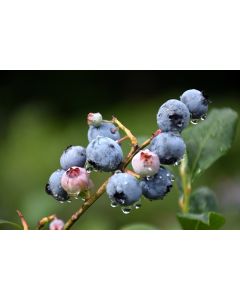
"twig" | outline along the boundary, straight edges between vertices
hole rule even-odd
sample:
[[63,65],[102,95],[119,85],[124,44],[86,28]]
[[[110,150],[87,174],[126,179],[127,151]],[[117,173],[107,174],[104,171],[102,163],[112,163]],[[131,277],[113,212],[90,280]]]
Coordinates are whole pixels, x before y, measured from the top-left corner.
[[29,230],[29,226],[24,217],[22,213],[20,212],[22,211],[16,210],[17,213],[20,219],[24,230]]
[[129,170],[126,170],[125,173],[127,173],[139,179],[140,177],[141,179],[141,176],[133,171]]
[[37,229],[39,230],[43,227],[44,227],[45,224],[50,222],[56,218],[56,215],[54,214],[43,218],[38,222]]
[[135,147],[138,143],[137,139],[128,128],[123,125],[117,118],[113,116],[112,121],[114,123],[123,131],[124,131],[129,138],[132,144],[132,146],[134,146]]
[[185,154],[179,169],[182,183],[183,194],[181,196],[179,200],[179,205],[183,213],[188,213],[189,211],[189,205],[191,190],[191,179],[188,174],[187,167],[187,155]]
[[80,217],[95,201],[105,192],[108,181],[107,179],[100,187],[95,194],[94,194],[89,198],[85,200],[85,201],[82,205],[71,217],[65,224],[64,229],[70,229],[74,224]]
[[127,136],[125,136],[116,141],[119,145],[120,144],[124,141],[130,138]]

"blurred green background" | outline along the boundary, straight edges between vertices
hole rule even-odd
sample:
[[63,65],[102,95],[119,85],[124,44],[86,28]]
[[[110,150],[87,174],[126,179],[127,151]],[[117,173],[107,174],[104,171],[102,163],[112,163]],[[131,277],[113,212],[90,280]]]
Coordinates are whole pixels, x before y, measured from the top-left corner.
[[[142,138],[150,136],[156,129],[156,114],[160,105],[167,100],[173,98],[179,98],[182,92],[190,88],[195,88],[206,91],[212,101],[211,107],[230,107],[240,113],[240,99],[239,72],[229,71],[0,71],[0,99],[1,103],[0,116],[1,127],[0,154],[0,184],[1,188],[0,203],[0,218],[19,222],[16,212],[16,208],[22,211],[30,225],[34,227],[41,217],[55,213],[65,221],[81,204],[80,200],[76,200],[69,204],[60,204],[45,193],[44,188],[50,174],[59,167],[59,159],[62,152],[68,145],[73,144],[87,146],[87,132],[86,115],[90,112],[102,112],[104,119],[110,119],[113,114],[133,131],[135,135]],[[145,199],[141,209],[134,211],[128,215],[124,215],[119,208],[110,208],[110,202],[104,194],[80,219],[73,229],[119,229],[128,224],[139,223],[148,223],[160,229],[181,229],[175,217],[178,210],[178,192],[175,184],[173,189],[163,201],[149,202]],[[194,183],[194,187],[206,185],[213,189],[217,195],[220,211],[226,216],[226,223],[223,229],[240,229],[240,173],[239,164],[240,142],[240,133],[238,125],[237,135],[232,149],[218,161]],[[95,184],[97,187],[106,175],[93,174]]]

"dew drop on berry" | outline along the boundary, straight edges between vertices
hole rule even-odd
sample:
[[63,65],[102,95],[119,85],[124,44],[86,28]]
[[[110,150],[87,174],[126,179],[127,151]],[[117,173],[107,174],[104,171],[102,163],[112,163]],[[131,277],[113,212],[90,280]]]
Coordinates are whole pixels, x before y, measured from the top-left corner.
[[180,166],[181,164],[181,160],[177,161],[174,163],[174,166]]
[[112,207],[114,208],[118,206],[118,203],[115,201],[111,201],[111,207]]
[[203,121],[206,119],[207,115],[203,115],[201,118],[202,122]]
[[140,209],[142,205],[141,202],[141,200],[140,200],[134,204],[135,209]]
[[191,122],[191,124],[196,125],[200,122],[199,121],[198,119],[192,119]]
[[132,208],[131,206],[125,206],[121,208],[121,209],[124,214],[129,214],[131,212]]
[[113,173],[115,174],[119,174],[123,172],[121,170],[117,170]]

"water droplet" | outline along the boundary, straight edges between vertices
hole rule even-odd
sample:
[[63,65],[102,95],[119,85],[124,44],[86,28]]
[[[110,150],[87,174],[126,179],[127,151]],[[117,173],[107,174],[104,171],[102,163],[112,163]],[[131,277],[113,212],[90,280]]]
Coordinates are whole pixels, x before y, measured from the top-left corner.
[[[159,176],[160,179],[162,179],[162,176]],[[167,175],[168,177],[168,174]]]
[[67,200],[68,204],[69,203],[73,202],[71,200]]
[[146,180],[148,180],[148,181],[152,179],[152,176],[148,176],[147,175]]
[[129,214],[131,212],[132,208],[131,206],[125,206],[121,208],[121,209],[124,214]]
[[114,208],[118,206],[118,203],[115,201],[111,201],[111,207],[112,207]]
[[175,180],[175,176],[173,175],[171,175],[171,182],[174,182]]
[[134,204],[135,209],[140,209],[142,205],[141,202],[141,200],[140,200]]
[[59,203],[63,204],[65,202],[63,201],[59,201]]
[[174,166],[180,166],[181,164],[181,160],[177,161],[174,163]]
[[203,115],[201,118],[202,122],[203,121],[207,118],[207,115]]
[[123,172],[121,170],[117,170],[113,173],[115,174],[119,174]]
[[191,122],[191,124],[196,125],[200,122],[199,121],[198,119],[192,119]]

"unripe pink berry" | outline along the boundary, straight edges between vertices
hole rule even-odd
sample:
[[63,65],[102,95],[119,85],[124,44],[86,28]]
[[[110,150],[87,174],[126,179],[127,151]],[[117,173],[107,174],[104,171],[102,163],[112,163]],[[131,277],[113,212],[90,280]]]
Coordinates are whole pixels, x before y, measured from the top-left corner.
[[49,225],[49,229],[52,230],[63,230],[64,226],[64,222],[60,219],[55,218]]
[[88,125],[92,125],[96,127],[100,126],[102,122],[102,115],[99,113],[89,113],[87,117],[87,121]]
[[138,174],[142,176],[152,176],[156,174],[159,170],[160,166],[160,164],[158,156],[154,153],[147,149],[141,151],[134,156],[132,160],[132,166],[134,171]]
[[78,196],[79,193],[87,190],[91,188],[93,184],[89,177],[89,175],[86,170],[86,169],[78,167],[71,167],[62,175],[61,182],[62,188],[67,192],[69,196]]

